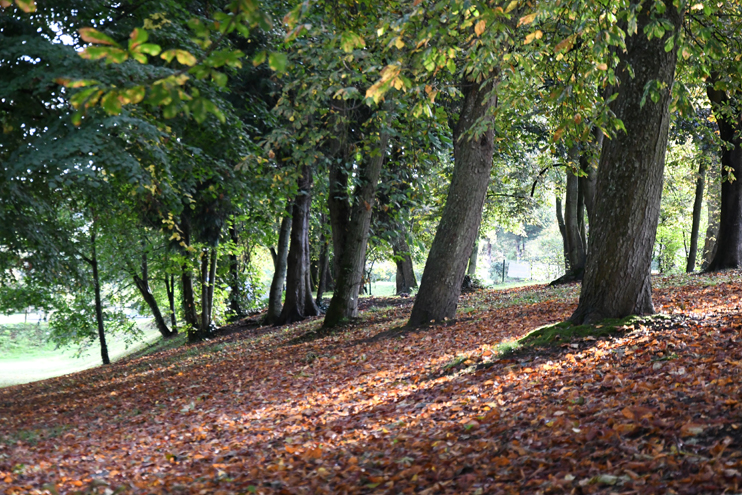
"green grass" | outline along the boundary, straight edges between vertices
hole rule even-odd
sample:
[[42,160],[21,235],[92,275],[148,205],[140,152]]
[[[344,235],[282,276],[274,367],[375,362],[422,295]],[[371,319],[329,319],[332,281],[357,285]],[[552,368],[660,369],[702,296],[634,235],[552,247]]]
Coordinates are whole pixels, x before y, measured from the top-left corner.
[[[46,341],[47,328],[45,322],[38,326],[34,323],[30,324],[17,323],[0,325],[0,387],[8,386],[46,379],[88,369],[101,364],[100,348],[97,341],[77,358],[77,348],[67,348],[55,349],[54,345]],[[145,322],[139,326],[144,332],[143,340],[132,345],[128,345],[121,336],[107,338],[110,361],[116,361],[162,338],[159,332]]]
[[562,322],[542,327],[534,330],[515,342],[509,350],[530,348],[556,346],[569,342],[574,339],[583,339],[588,337],[599,338],[618,334],[635,324],[644,323],[654,319],[667,318],[663,315],[658,314],[649,316],[631,316],[621,319],[606,319],[595,325],[575,325],[570,322]]

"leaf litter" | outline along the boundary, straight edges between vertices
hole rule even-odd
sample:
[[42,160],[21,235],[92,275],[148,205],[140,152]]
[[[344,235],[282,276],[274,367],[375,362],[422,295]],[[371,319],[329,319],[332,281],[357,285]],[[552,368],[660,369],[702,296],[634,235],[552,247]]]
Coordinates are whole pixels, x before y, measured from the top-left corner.
[[735,493],[742,482],[742,423],[740,396],[742,361],[739,273],[657,280],[654,298],[656,310],[668,316],[628,326],[612,337],[583,337],[548,348],[522,349],[500,355],[498,344],[516,340],[535,328],[567,319],[576,306],[578,287],[528,287],[502,291],[484,290],[461,296],[458,319],[414,331],[397,330],[407,319],[412,304],[378,300],[356,321],[335,335],[297,343],[297,338],[320,327],[317,318],[284,328],[231,327],[223,336],[196,346],[182,347],[46,381],[0,389],[0,493],[197,493],[202,494],[391,493]]

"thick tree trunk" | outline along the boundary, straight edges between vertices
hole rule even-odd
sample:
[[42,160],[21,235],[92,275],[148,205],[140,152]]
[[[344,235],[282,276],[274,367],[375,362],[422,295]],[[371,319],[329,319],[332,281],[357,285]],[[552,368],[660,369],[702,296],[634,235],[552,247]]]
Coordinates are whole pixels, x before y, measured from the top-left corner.
[[[620,318],[632,314],[649,314],[654,312],[651,296],[650,270],[660,206],[669,121],[669,104],[676,63],[677,42],[669,53],[664,49],[667,38],[676,35],[683,17],[671,0],[666,0],[664,17],[674,29],[667,32],[663,38],[647,39],[644,29],[652,20],[644,5],[638,15],[638,31],[626,39],[626,51],[619,52],[620,64],[616,72],[620,82],[616,99],[611,108],[625,126],[626,132],[618,131],[613,138],[604,142],[597,177],[594,217],[592,221],[588,255],[579,304],[571,319],[575,323],[592,323],[608,317]],[[649,97],[640,105],[646,86],[651,82],[660,83],[661,89],[656,103]],[[629,76],[629,66],[633,69],[634,77]]]
[[477,264],[479,249],[478,239],[475,239],[469,259],[467,274],[473,279],[476,275]]
[[169,305],[171,321],[171,331],[175,334],[177,334],[177,323],[175,311],[175,280],[174,275],[166,275],[164,279],[165,283],[166,289]]
[[[726,145],[722,147],[721,162],[722,177],[720,214],[715,255],[705,271],[710,272],[733,268],[739,268],[742,264],[742,133],[742,113],[737,105],[738,94],[733,98],[729,98],[725,91],[714,89],[715,77],[711,77],[707,82],[707,94],[713,105],[713,111],[719,127],[720,136]],[[730,180],[730,175],[734,176],[734,180]]]
[[96,246],[96,234],[94,223],[91,229],[91,257],[90,262],[93,272],[95,307],[96,318],[98,334],[100,344],[102,363],[106,365],[110,364],[104,326],[102,303]]
[[282,220],[280,225],[277,249],[271,249],[274,262],[274,273],[269,293],[269,300],[268,311],[262,324],[273,325],[278,321],[282,310],[282,304],[283,286],[286,279],[287,265],[287,260],[291,227],[291,217],[287,214]]
[[[456,309],[467,262],[471,253],[471,248],[480,226],[482,210],[489,182],[494,150],[494,135],[490,110],[496,103],[493,93],[496,79],[494,74],[490,74],[484,84],[466,82],[463,89],[464,99],[458,122],[454,129],[454,169],[446,203],[425,267],[420,286],[407,326],[420,326],[433,320],[438,321],[455,317]],[[475,136],[468,132],[476,122],[478,129],[480,121],[485,131]]]
[[398,235],[394,237],[392,244],[393,254],[397,268],[396,279],[396,295],[404,293],[409,294],[412,289],[418,286],[410,253],[410,249],[401,230]]
[[[588,222],[590,222],[595,202],[595,194],[597,179],[598,161],[591,158],[592,154],[583,152],[580,157],[580,165],[582,170],[586,175],[579,177],[579,188],[581,197],[587,212]],[[597,128],[593,128],[593,135],[595,138],[595,146],[599,152],[602,148],[603,142],[603,133]]]
[[275,324],[280,325],[287,324],[302,320],[310,316],[316,316],[320,313],[312,297],[309,276],[309,217],[311,205],[311,194],[312,180],[311,169],[307,166],[303,166],[298,183],[299,192],[295,199],[292,211],[290,242],[287,261],[286,294],[282,310]]
[[329,184],[330,192],[328,196],[328,206],[332,236],[333,248],[333,264],[332,271],[334,280],[338,280],[341,261],[346,244],[346,240],[348,236],[348,231],[350,227],[351,207],[348,191],[348,181],[349,177],[347,168],[347,162],[336,160],[330,165],[329,178]]
[[706,170],[706,162],[704,158],[701,158],[697,177],[692,217],[692,227],[690,235],[690,245],[686,267],[686,272],[690,273],[694,271],[696,262],[697,255],[698,239],[700,226],[701,212],[703,200]]
[[[389,135],[383,123],[379,133],[378,148],[375,155],[366,158],[359,172],[359,183],[355,189],[353,205],[342,251],[336,275],[334,292],[323,323],[324,328],[331,328],[338,325],[347,318],[358,317],[358,297],[364,277],[364,266],[370,226],[378,181],[387,151]],[[339,254],[335,252],[336,260]]]

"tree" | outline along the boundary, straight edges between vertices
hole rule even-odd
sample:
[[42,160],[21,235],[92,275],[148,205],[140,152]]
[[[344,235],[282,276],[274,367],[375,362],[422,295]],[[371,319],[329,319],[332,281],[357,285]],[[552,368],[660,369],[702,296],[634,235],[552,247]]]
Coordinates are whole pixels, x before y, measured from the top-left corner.
[[[575,323],[592,323],[608,317],[622,317],[632,314],[654,313],[651,297],[650,267],[659,213],[664,165],[670,116],[669,105],[677,58],[677,47],[683,14],[670,0],[659,4],[663,8],[652,8],[638,3],[636,17],[636,30],[629,33],[625,41],[626,50],[618,53],[619,63],[616,74],[619,84],[611,109],[623,123],[625,130],[604,141],[597,176],[595,210],[591,226],[591,238],[579,304],[571,319]],[[662,30],[662,36],[647,36],[645,28],[658,22],[669,28]],[[673,39],[672,50],[664,49]],[[648,88],[652,96],[645,96]]]

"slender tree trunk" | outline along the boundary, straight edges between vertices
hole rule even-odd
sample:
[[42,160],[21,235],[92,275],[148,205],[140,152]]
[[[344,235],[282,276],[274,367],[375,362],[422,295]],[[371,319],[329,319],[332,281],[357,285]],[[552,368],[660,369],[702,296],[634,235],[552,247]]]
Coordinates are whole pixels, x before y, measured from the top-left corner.
[[710,272],[733,268],[739,268],[742,263],[742,113],[738,107],[737,100],[741,95],[735,93],[733,98],[728,97],[726,91],[715,89],[716,77],[712,75],[707,82],[707,94],[713,105],[713,110],[719,129],[720,136],[726,145],[722,147],[721,162],[722,177],[720,214],[715,255],[705,271]]
[[181,279],[184,316],[184,320],[188,326],[188,342],[195,342],[200,340],[198,329],[199,327],[199,320],[197,314],[195,300],[195,293],[193,283],[193,277],[190,269],[187,265],[183,263]]
[[[336,273],[335,289],[323,323],[324,328],[331,328],[338,325],[347,318],[358,317],[358,297],[363,279],[365,261],[369,230],[379,177],[386,155],[389,136],[387,128],[382,124],[379,134],[379,145],[375,155],[366,158],[359,172],[359,184],[355,189],[354,201],[345,237],[339,264],[339,269]],[[336,260],[339,255],[335,252]]]
[[573,279],[580,280],[584,271],[586,254],[582,239],[580,228],[580,213],[584,219],[584,214],[579,207],[579,181],[577,176],[568,169],[567,174],[566,200],[564,220],[568,243],[569,270]]
[[316,304],[318,305],[322,302],[322,298],[327,286],[329,259],[329,250],[328,241],[325,234],[325,226],[327,222],[326,215],[322,213],[321,218],[320,252],[319,264],[318,268],[319,278],[317,286]]
[[239,235],[233,223],[229,229],[230,238],[234,247],[229,256],[229,268],[230,274],[229,278],[230,284],[230,312],[237,317],[243,317],[245,312],[241,304],[243,298],[242,289],[240,281],[240,277],[239,262],[236,251],[236,247],[239,241]]
[[720,181],[720,171],[718,167],[712,166],[707,171],[707,200],[706,198],[708,217],[708,223],[705,236],[703,255],[703,261],[700,269],[705,270],[714,258],[716,250],[716,242],[719,225],[720,203],[721,188]]
[[319,315],[319,310],[312,297],[309,276],[309,217],[311,205],[311,193],[312,181],[311,169],[307,166],[303,166],[299,180],[299,192],[296,196],[292,210],[290,244],[287,261],[286,290],[286,296],[282,310],[275,324],[282,325],[302,320],[310,316],[315,316]]
[[706,168],[707,167],[705,159],[702,157],[699,164],[698,177],[697,175],[695,194],[692,217],[692,227],[690,235],[690,245],[686,268],[686,272],[690,273],[694,271],[696,262],[699,231],[700,227],[701,212],[702,208],[705,182]]
[[271,249],[274,261],[274,273],[269,293],[269,304],[267,313],[263,323],[267,325],[272,325],[276,323],[281,315],[282,305],[283,286],[286,279],[287,267],[287,260],[292,222],[291,218],[288,214],[282,218],[280,226],[277,250]]
[[133,277],[135,284],[140,292],[145,302],[148,306],[154,318],[158,330],[164,338],[170,338],[177,334],[169,329],[161,312],[156,299],[152,293],[147,282],[135,274]]
[[175,280],[174,275],[166,275],[164,279],[165,283],[166,289],[169,305],[171,321],[171,329],[173,334],[177,334],[177,323],[175,311]]
[[214,293],[216,282],[216,272],[218,260],[218,245],[210,249],[211,253],[209,273],[208,298],[208,302],[209,322],[211,326],[213,319],[213,309]]
[[476,277],[477,262],[479,250],[479,246],[478,239],[475,239],[469,259],[467,274],[472,278]]
[[96,237],[95,222],[91,229],[91,265],[93,274],[95,301],[95,308],[97,327],[101,351],[102,363],[107,366],[110,362],[106,340],[104,325],[102,303],[98,265],[96,246]]
[[[664,37],[648,40],[643,29],[653,21],[643,4],[637,15],[638,31],[626,39],[626,51],[619,52],[620,63],[617,71],[618,95],[611,108],[625,126],[626,132],[618,131],[612,139],[605,141],[601,155],[596,188],[594,217],[591,221],[589,249],[579,304],[571,319],[575,323],[592,323],[608,317],[619,318],[634,314],[649,314],[654,312],[651,296],[650,269],[659,214],[669,122],[670,89],[673,83],[677,56],[677,42],[669,52],[664,49],[668,38],[675,35],[680,28],[683,16],[671,0],[665,0],[664,18],[674,30],[668,30]],[[652,82],[659,83],[662,88],[656,103],[649,97],[640,105],[645,89]],[[630,76],[628,67],[633,69],[634,77]]]
[[410,253],[410,249],[404,235],[400,230],[399,235],[394,237],[392,245],[395,262],[397,267],[396,280],[396,295],[404,293],[409,294],[412,289],[418,286]]
[[[454,151],[454,169],[446,203],[425,267],[420,286],[407,326],[420,326],[433,320],[438,321],[455,317],[457,303],[469,255],[480,225],[482,210],[490,177],[494,148],[493,118],[490,111],[496,103],[494,95],[496,76],[490,73],[483,84],[466,81],[463,88],[464,100],[458,122],[453,131]],[[480,134],[472,135],[468,132],[476,123],[486,130]]]
[[200,337],[200,339],[203,339],[209,331],[210,322],[208,316],[209,316],[208,305],[208,284],[209,262],[209,248],[203,248],[201,254],[200,267],[201,305]]
[[556,213],[557,221],[561,236],[563,241],[563,245],[564,267],[565,272],[569,270],[569,242],[566,231],[566,227],[565,222],[563,216],[561,198],[558,194],[556,200]]

